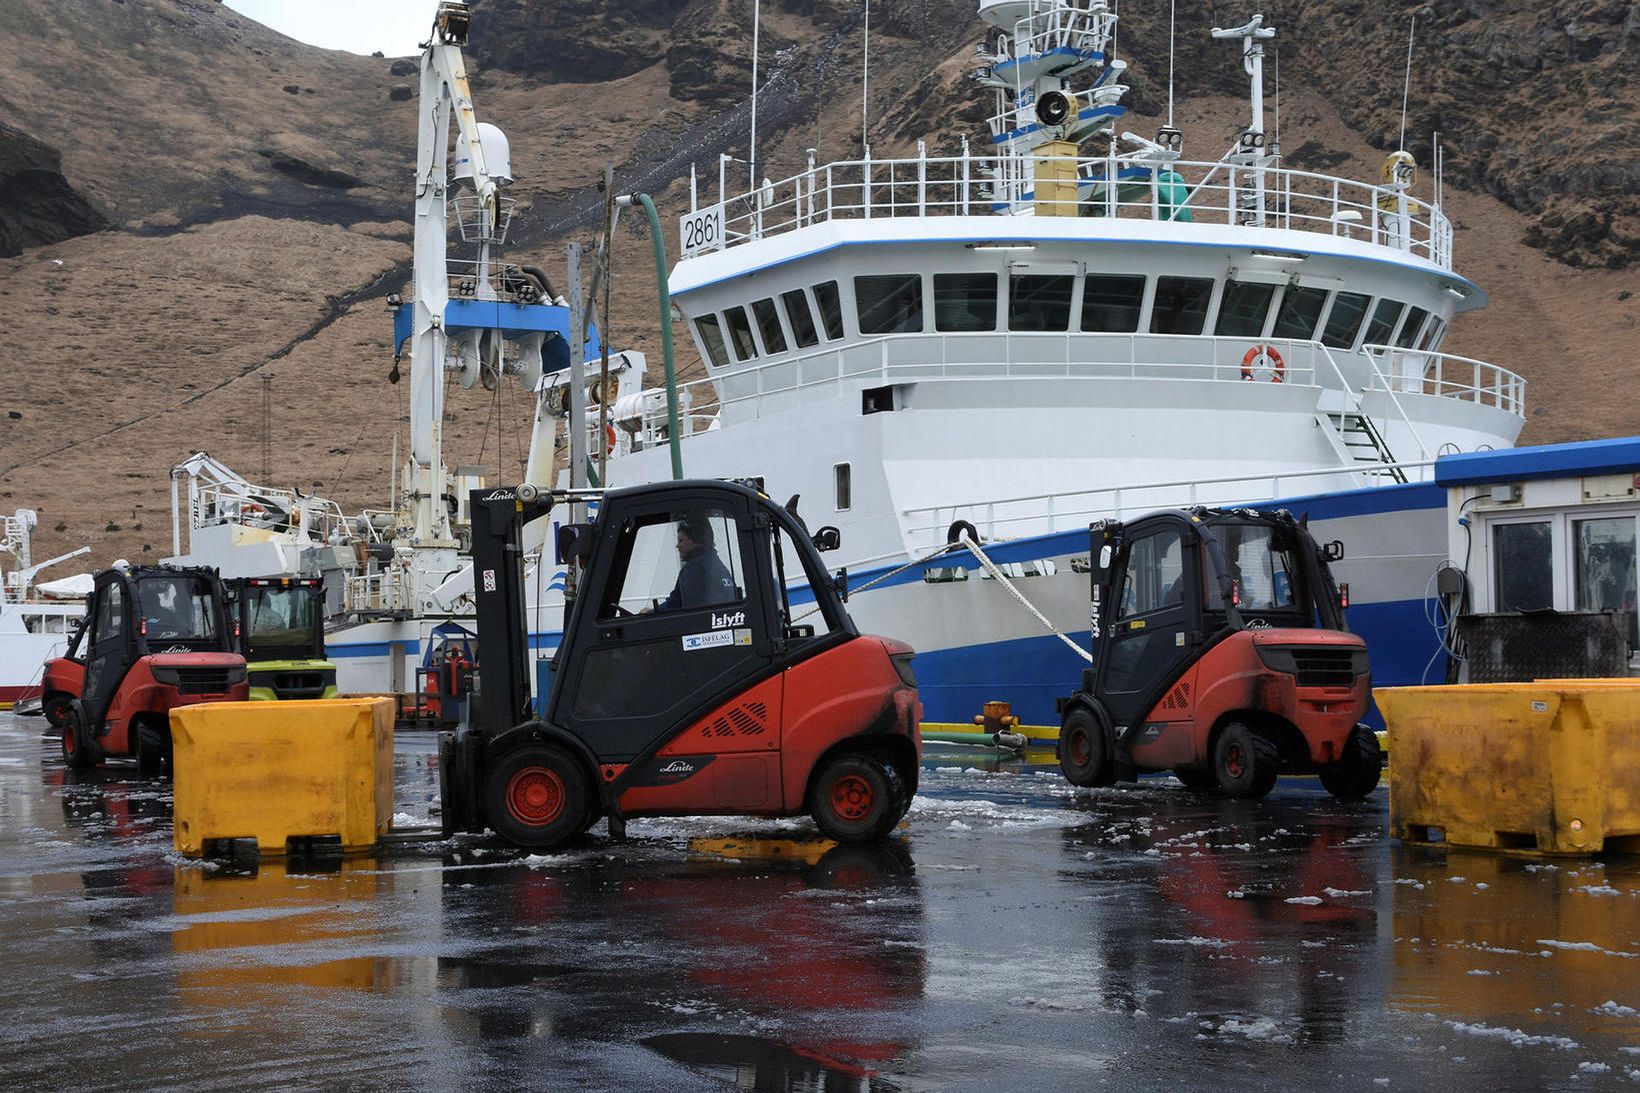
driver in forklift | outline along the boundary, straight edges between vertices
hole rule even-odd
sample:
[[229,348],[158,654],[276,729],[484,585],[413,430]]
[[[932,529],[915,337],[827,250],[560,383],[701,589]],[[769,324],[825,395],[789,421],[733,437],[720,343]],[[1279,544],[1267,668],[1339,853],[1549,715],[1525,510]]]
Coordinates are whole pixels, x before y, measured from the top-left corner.
[[700,607],[731,602],[738,598],[732,576],[716,551],[713,528],[704,513],[692,513],[682,518],[678,523],[677,548],[682,565],[673,589],[653,610],[664,610]]

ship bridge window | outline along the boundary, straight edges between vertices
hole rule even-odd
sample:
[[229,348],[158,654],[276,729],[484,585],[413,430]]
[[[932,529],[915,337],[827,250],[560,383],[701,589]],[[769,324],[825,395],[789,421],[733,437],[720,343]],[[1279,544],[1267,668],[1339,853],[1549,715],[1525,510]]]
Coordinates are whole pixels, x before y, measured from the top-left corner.
[[1275,338],[1307,341],[1313,339],[1319,318],[1327,296],[1327,289],[1294,285],[1288,287],[1281,303],[1271,337]]
[[829,281],[813,286],[814,297],[820,312],[827,340],[838,340],[843,338],[845,333],[839,288],[836,281]]
[[1262,336],[1264,327],[1277,286],[1269,284],[1247,283],[1232,279],[1227,281],[1215,326],[1215,334],[1219,336],[1257,338]]
[[935,330],[943,332],[975,332],[996,331],[998,276],[993,273],[934,274],[933,291]]
[[1414,345],[1429,313],[1420,308],[1411,307],[1395,341],[1396,348],[1410,348]]
[[1133,333],[1138,330],[1146,279],[1143,275],[1090,274],[1085,279],[1080,329],[1085,332]]
[[737,306],[725,310],[724,315],[736,359],[743,362],[754,358],[757,354],[756,344],[753,338],[750,322],[744,308]]
[[1445,321],[1437,317],[1429,325],[1423,338],[1418,346],[1418,350],[1425,350],[1434,351],[1439,345],[1446,326]]
[[1198,335],[1202,332],[1215,283],[1212,279],[1162,276],[1157,281],[1149,328],[1152,333]]
[[1021,332],[1062,332],[1068,330],[1074,279],[1068,275],[1015,275],[1010,278],[1008,324],[1010,330]]
[[819,340],[818,334],[807,298],[801,289],[781,293],[781,300],[785,307],[795,343],[800,349],[817,345]]
[[1372,345],[1379,345],[1387,343],[1406,305],[1404,303],[1386,298],[1380,300],[1374,310],[1363,340],[1363,344]]
[[873,335],[920,332],[922,328],[922,286],[920,274],[902,274],[857,276],[854,280],[859,327],[862,334]]
[[1335,297],[1321,339],[1325,347],[1347,350],[1353,348],[1370,300],[1367,295],[1351,292],[1338,292]]
[[698,339],[709,362],[714,366],[721,367],[729,363],[728,352],[718,317],[714,313],[699,317],[695,323]]
[[753,302],[751,306],[758,325],[765,351],[770,354],[786,352],[787,344],[776,307],[771,297]]

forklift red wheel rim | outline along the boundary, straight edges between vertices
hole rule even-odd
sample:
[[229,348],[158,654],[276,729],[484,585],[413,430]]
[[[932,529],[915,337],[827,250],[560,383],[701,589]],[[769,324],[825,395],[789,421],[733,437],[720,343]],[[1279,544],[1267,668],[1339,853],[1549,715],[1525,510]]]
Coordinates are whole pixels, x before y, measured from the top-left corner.
[[566,793],[564,781],[558,773],[547,768],[531,766],[519,770],[508,781],[505,797],[507,811],[518,822],[532,826],[542,826],[552,823],[564,809]]
[[1086,732],[1073,729],[1068,735],[1068,746],[1071,759],[1073,763],[1079,766],[1087,764],[1091,757],[1090,740]]
[[77,739],[73,724],[69,723],[63,727],[62,732],[63,747],[65,754],[72,755],[77,749]]
[[847,822],[857,822],[869,816],[874,804],[875,793],[871,783],[865,778],[857,774],[844,774],[833,783],[830,795],[831,805],[835,814]]
[[1240,778],[1246,771],[1246,759],[1242,747],[1237,743],[1232,743],[1225,748],[1224,765],[1227,772],[1234,778]]

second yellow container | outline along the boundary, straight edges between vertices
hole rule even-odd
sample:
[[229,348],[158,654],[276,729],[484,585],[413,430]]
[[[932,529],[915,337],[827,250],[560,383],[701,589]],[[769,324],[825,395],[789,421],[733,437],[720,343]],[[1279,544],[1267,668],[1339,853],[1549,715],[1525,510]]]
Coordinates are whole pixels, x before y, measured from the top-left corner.
[[291,838],[339,836],[344,852],[372,849],[390,827],[392,812],[393,702],[386,698],[246,703],[209,703],[178,708],[171,713],[175,794],[174,843],[180,854],[201,857],[211,841],[252,838],[262,854],[283,854]]

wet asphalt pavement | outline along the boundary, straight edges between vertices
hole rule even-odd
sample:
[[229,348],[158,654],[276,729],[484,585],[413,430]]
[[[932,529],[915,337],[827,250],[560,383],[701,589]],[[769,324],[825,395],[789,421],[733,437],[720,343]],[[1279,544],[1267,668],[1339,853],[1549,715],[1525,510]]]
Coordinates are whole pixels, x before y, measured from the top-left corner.
[[[625,844],[595,832],[565,854],[529,857],[472,839],[398,846],[375,857],[201,866],[171,851],[169,783],[145,783],[124,766],[69,778],[42,721],[0,714],[0,922],[6,987],[0,1024],[0,1087],[81,1089],[301,1087],[715,1090],[1202,1088],[1634,1088],[1640,1081],[1640,858],[1551,861],[1405,849],[1385,839],[1387,792],[1356,806],[1332,802],[1312,780],[1284,780],[1265,802],[1238,803],[1192,793],[1165,778],[1134,787],[1076,792],[1051,765],[930,748],[909,822],[891,847],[831,850],[805,821],[674,820],[634,822]],[[398,740],[398,822],[427,819],[437,798],[430,735]]]

